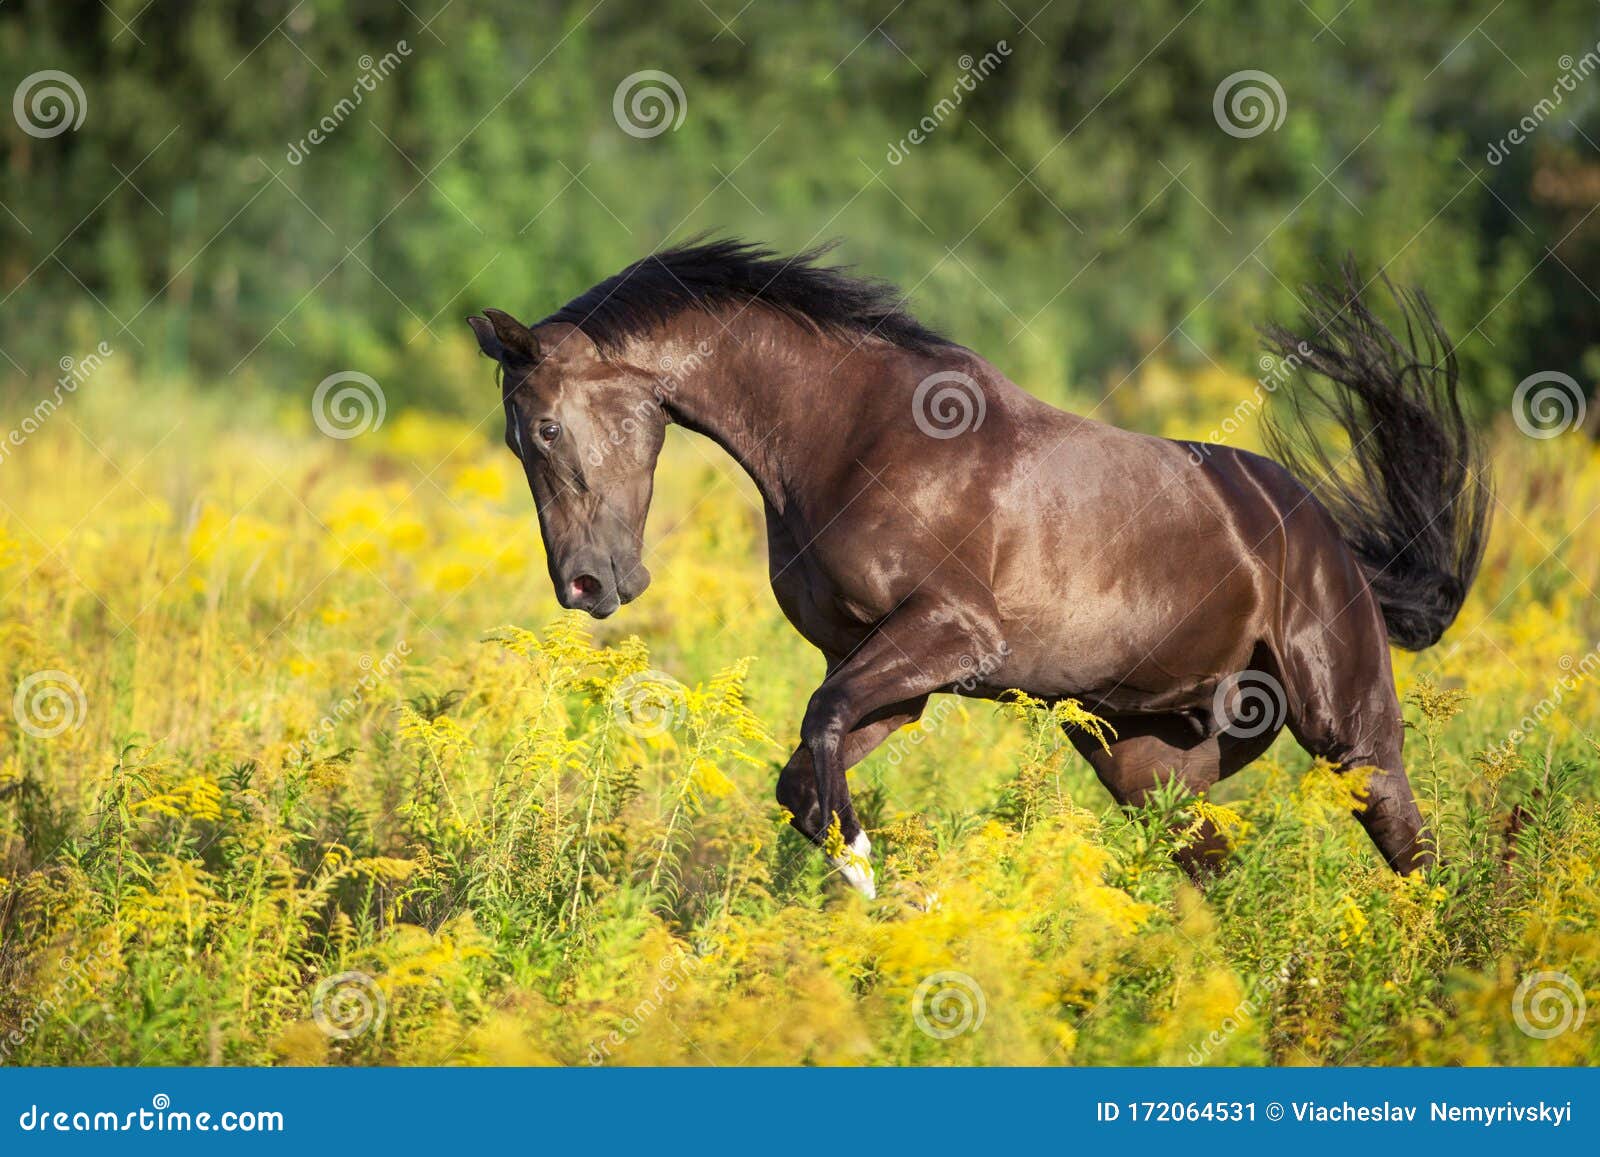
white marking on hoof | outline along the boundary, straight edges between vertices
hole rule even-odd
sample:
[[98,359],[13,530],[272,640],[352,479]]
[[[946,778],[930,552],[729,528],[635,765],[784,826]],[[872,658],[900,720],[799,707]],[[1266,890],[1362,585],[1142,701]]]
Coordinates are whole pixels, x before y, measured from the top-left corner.
[[870,861],[871,844],[864,832],[860,832],[849,844],[844,856],[830,857],[830,861],[839,871],[849,885],[868,899],[876,899],[875,878]]

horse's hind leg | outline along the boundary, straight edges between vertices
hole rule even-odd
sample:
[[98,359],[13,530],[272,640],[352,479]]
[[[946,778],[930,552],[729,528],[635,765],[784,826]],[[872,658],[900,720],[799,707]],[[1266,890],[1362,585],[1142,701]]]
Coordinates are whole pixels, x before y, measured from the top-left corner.
[[[1118,803],[1126,807],[1140,807],[1154,790],[1173,778],[1197,795],[1254,760],[1272,743],[1277,731],[1245,738],[1223,735],[1207,736],[1191,717],[1183,715],[1123,716],[1108,720],[1118,733],[1107,749],[1077,731],[1068,734]],[[1174,856],[1177,863],[1197,884],[1219,871],[1229,849],[1225,837],[1208,821],[1204,821],[1189,843]]]
[[1435,862],[1433,840],[1421,817],[1402,759],[1404,723],[1396,692],[1381,618],[1358,603],[1343,617],[1338,631],[1319,631],[1287,650],[1285,666],[1288,724],[1297,741],[1311,754],[1329,760],[1342,770],[1372,767],[1378,770],[1368,778],[1366,806],[1355,814],[1390,867],[1401,875],[1427,868]]

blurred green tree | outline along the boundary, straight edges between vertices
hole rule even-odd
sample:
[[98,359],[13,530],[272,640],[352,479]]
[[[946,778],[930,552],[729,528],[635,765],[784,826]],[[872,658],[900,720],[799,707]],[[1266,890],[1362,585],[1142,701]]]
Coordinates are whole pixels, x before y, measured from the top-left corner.
[[[0,8],[0,63],[19,112],[0,126],[0,346],[15,373],[52,379],[56,359],[104,339],[155,371],[301,392],[330,371],[359,366],[405,398],[460,405],[471,344],[459,317],[486,302],[535,318],[629,260],[698,231],[741,234],[790,249],[840,236],[840,259],[902,283],[923,315],[1046,396],[1111,388],[1148,357],[1253,367],[1256,323],[1295,310],[1294,286],[1349,250],[1369,269],[1425,285],[1459,340],[1470,383],[1488,406],[1534,369],[1600,376],[1600,111],[1597,9],[1583,0],[1541,3],[1213,0],[1004,2],[815,0],[661,6],[628,0],[392,4],[384,0],[277,0],[259,5],[146,4],[143,0],[21,0]],[[42,70],[66,72],[83,90],[83,124],[51,136],[25,130]],[[1266,125],[1223,126],[1238,92],[1240,72],[1265,73]],[[647,70],[664,73],[672,123],[626,131],[615,110],[650,112]]]

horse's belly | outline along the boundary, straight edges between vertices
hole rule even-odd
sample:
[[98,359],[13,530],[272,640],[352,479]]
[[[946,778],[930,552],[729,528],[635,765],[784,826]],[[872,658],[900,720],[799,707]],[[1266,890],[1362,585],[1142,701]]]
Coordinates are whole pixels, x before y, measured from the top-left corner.
[[1060,593],[1006,606],[1003,629],[1010,654],[997,676],[1042,699],[1072,697],[1125,711],[1164,710],[1199,705],[1219,677],[1245,668],[1269,632],[1268,601],[1255,566],[1221,568],[1191,556],[1187,564],[1170,555],[1156,555],[1128,572],[1099,582],[1085,581],[1086,576],[1043,578],[1042,585]]

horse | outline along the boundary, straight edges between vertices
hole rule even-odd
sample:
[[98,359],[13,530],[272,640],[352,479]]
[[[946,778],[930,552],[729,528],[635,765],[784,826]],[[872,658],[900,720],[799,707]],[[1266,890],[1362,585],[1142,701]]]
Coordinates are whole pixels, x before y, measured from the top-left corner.
[[[482,353],[498,364],[507,443],[531,488],[557,601],[602,620],[647,590],[643,543],[656,463],[669,422],[712,439],[749,474],[764,504],[771,587],[784,616],[827,661],[775,790],[792,823],[861,894],[875,895],[870,842],[853,808],[845,773],[942,693],[994,699],[1018,690],[1049,704],[1073,698],[1110,725],[1106,736],[1069,735],[1118,804],[1134,809],[1169,779],[1198,794],[1260,757],[1285,727],[1310,755],[1371,776],[1357,817],[1390,868],[1405,875],[1431,866],[1435,854],[1401,759],[1404,727],[1387,644],[1420,651],[1436,642],[1457,615],[1482,559],[1492,496],[1481,445],[1462,413],[1454,348],[1424,294],[1384,282],[1401,321],[1391,328],[1373,310],[1353,263],[1334,284],[1308,289],[1300,327],[1265,326],[1262,341],[1297,383],[1289,420],[1269,423],[1268,457],[1226,445],[1151,437],[1060,410],[1027,393],[979,355],[916,320],[892,285],[823,262],[827,246],[788,257],[740,239],[700,240],[647,255],[530,327],[499,309],[468,318]],[[1200,882],[1226,853],[1226,839],[1205,824],[1177,859]],[[1336,451],[1317,439],[1333,421],[1349,439]]]

